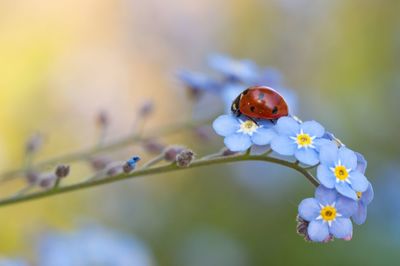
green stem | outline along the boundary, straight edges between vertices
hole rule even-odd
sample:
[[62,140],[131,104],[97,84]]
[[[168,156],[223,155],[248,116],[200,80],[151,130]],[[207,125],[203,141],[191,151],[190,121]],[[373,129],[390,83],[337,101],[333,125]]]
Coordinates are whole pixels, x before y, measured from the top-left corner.
[[[82,151],[70,153],[63,155],[47,160],[38,163],[34,165],[34,169],[39,169],[50,165],[54,165],[61,162],[64,163],[69,163],[87,159],[93,156],[102,152],[107,152],[119,149],[135,143],[148,141],[149,140],[167,135],[176,133],[184,130],[196,128],[197,126],[210,123],[210,119],[199,121],[189,121],[170,126],[166,128],[162,127],[152,130],[153,134],[146,134],[146,137],[144,137],[140,134],[131,135],[104,145],[91,148]],[[8,171],[0,175],[0,181],[7,181],[12,179],[17,176],[22,174],[26,171],[25,167],[9,171]]]
[[261,155],[250,155],[244,154],[235,156],[221,157],[208,160],[198,160],[194,162],[187,168],[179,168],[174,164],[138,170],[129,174],[120,174],[115,176],[87,181],[61,187],[56,187],[50,190],[37,192],[16,198],[8,198],[0,201],[0,206],[4,206],[28,201],[65,193],[79,190],[128,179],[138,177],[156,174],[160,174],[174,171],[178,171],[188,169],[205,166],[230,163],[245,161],[261,161],[273,163],[288,167],[304,175],[314,186],[318,186],[320,184],[313,175],[308,171],[300,166],[290,162],[275,158]]

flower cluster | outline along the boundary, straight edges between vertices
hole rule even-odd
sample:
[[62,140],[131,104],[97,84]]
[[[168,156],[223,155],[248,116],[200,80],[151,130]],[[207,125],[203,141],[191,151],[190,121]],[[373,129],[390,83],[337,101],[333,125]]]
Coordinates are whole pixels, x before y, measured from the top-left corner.
[[262,146],[280,156],[291,156],[287,159],[293,158],[293,166],[298,164],[305,169],[312,169],[316,168],[317,178],[320,184],[315,193],[315,197],[303,200],[299,207],[299,218],[301,223],[298,227],[306,239],[316,242],[326,242],[335,238],[350,240],[352,236],[352,219],[354,223],[361,224],[365,222],[367,213],[367,205],[373,200],[373,193],[372,186],[364,175],[367,163],[362,155],[349,149],[330,133],[326,131],[322,125],[315,121],[300,121],[297,117],[288,116],[282,117],[275,121],[255,119],[243,116],[237,117],[231,114],[219,116],[212,125],[216,133],[224,138],[225,146],[230,150],[236,152],[243,152],[249,150],[253,145]]
[[209,57],[208,62],[209,67],[213,70],[215,75],[207,75],[202,73],[183,70],[178,73],[178,77],[189,91],[191,95],[198,97],[206,93],[211,93],[219,97],[224,104],[226,112],[229,112],[231,104],[235,97],[247,87],[255,85],[264,85],[272,87],[285,97],[286,100],[292,108],[295,108],[297,100],[296,94],[291,90],[286,88],[283,82],[281,73],[277,70],[269,67],[265,68],[260,67],[251,60],[237,60],[224,55],[214,54]]

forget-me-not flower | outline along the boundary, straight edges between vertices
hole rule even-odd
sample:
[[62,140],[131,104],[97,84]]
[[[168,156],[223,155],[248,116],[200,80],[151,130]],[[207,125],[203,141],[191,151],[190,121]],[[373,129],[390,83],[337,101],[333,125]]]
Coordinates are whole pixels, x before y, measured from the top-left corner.
[[177,73],[178,78],[183,82],[186,87],[190,89],[194,92],[196,93],[204,91],[214,91],[218,90],[220,86],[219,82],[213,79],[209,76],[201,73],[184,70],[182,70]]
[[299,162],[309,165],[315,165],[319,163],[318,151],[320,146],[328,140],[321,139],[325,132],[324,128],[318,123],[314,121],[309,121],[302,123],[300,123],[291,117],[282,117],[277,121],[276,130],[278,132],[278,136],[273,139],[271,143],[271,147],[273,150],[281,155],[290,156],[295,156]]
[[367,216],[367,207],[372,201],[374,196],[374,192],[371,184],[369,184],[367,190],[364,192],[357,192],[357,198],[358,196],[357,205],[357,210],[353,216],[352,215],[353,222],[359,225],[363,224],[366,220]]
[[257,65],[253,61],[249,60],[237,60],[224,55],[219,54],[215,54],[210,56],[208,62],[210,67],[216,71],[222,74],[229,80],[234,81],[238,81],[249,84],[254,84],[258,80],[259,74],[259,69]]
[[321,147],[320,154],[320,164],[317,169],[317,177],[321,184],[330,189],[334,188],[341,194],[352,199],[357,200],[357,192],[363,192],[367,190],[369,182],[362,172],[357,169],[357,155],[349,149],[345,147],[338,148],[336,144],[332,142],[333,143],[326,144]]
[[258,120],[256,124],[256,122],[247,118],[240,117],[236,117],[233,115],[222,115],[217,118],[213,123],[213,127],[216,133],[221,136],[225,137],[224,142],[227,148],[233,151],[239,152],[244,151],[251,147],[253,144],[260,145],[265,145],[269,144],[271,140],[276,134],[272,128],[273,124],[267,120]]
[[315,194],[315,198],[308,198],[303,200],[300,204],[298,210],[301,218],[309,222],[307,230],[308,237],[315,242],[323,242],[329,240],[331,235],[337,238],[349,240],[352,236],[352,224],[350,218],[355,212],[357,207],[357,203],[350,199],[342,196],[332,189],[328,189],[323,186],[319,186],[316,190]]

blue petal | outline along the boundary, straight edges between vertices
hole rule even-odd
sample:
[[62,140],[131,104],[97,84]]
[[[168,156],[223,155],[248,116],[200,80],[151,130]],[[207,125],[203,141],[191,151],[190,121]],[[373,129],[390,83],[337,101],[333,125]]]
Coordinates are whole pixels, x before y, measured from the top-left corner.
[[316,148],[317,151],[320,152],[321,147],[325,145],[328,145],[333,144],[332,141],[331,141],[327,139],[321,138],[318,138],[314,139],[313,143]]
[[293,140],[292,141],[289,137],[283,136],[277,136],[279,137],[275,137],[271,142],[271,148],[276,152],[282,155],[289,156],[294,155],[296,148],[297,147]]
[[337,238],[343,239],[344,238],[348,238],[352,236],[353,228],[351,221],[349,218],[336,218],[335,222],[334,220],[331,227],[330,228],[330,233],[334,235]]
[[306,121],[300,125],[300,128],[303,129],[303,132],[308,134],[312,136],[321,137],[324,135],[325,131],[324,127],[317,122],[315,121]]
[[355,153],[357,157],[357,165],[356,169],[360,172],[364,174],[366,170],[367,166],[367,162],[364,156],[361,154],[357,152],[355,152]]
[[287,136],[296,136],[299,132],[300,126],[298,122],[292,118],[290,117],[281,117],[277,122],[276,129],[280,135],[281,134]]
[[213,127],[215,131],[218,135],[226,137],[235,133],[239,130],[240,126],[239,121],[234,116],[230,115],[222,115],[217,118],[213,123]]
[[340,182],[335,184],[335,187],[338,192],[344,196],[350,198],[354,200],[356,200],[358,199],[355,191],[351,188],[349,184],[344,182]]
[[349,179],[351,182],[351,186],[355,191],[360,192],[364,192],[367,190],[369,183],[366,177],[361,173],[357,171],[351,171],[350,174]]
[[252,144],[251,140],[249,136],[245,134],[236,133],[225,138],[224,142],[227,148],[230,150],[235,152],[246,151]]
[[321,184],[325,186],[326,187],[331,189],[335,187],[336,179],[333,172],[326,166],[324,165],[319,165],[317,169],[317,177]]
[[318,220],[318,221],[315,220],[310,222],[307,232],[308,232],[308,235],[312,241],[317,242],[322,242],[326,240],[329,236],[329,232],[328,225],[327,223],[323,223],[322,220]]
[[321,164],[325,165],[329,167],[333,167],[338,160],[338,149],[335,143],[331,142],[329,144],[323,145],[320,149],[320,160]]
[[274,127],[274,124],[269,120],[264,120],[258,119],[257,122],[257,124],[263,126],[263,128],[270,128]]
[[339,213],[344,217],[346,218],[350,218],[357,210],[358,206],[358,202],[349,198],[341,196],[340,195],[336,201],[336,208]]
[[316,219],[320,214],[320,211],[321,209],[317,200],[313,198],[306,198],[308,199],[304,199],[299,205],[298,210],[300,217],[307,221],[311,221]]
[[251,138],[254,144],[259,145],[266,145],[270,143],[272,139],[276,137],[277,136],[276,132],[272,129],[263,128],[259,128],[252,136]]
[[364,223],[365,223],[367,216],[367,206],[365,205],[361,202],[359,202],[357,211],[356,212],[352,217],[353,221],[357,224],[360,225]]
[[341,162],[346,168],[355,169],[357,166],[357,157],[355,153],[351,150],[345,147],[341,147],[339,150],[338,154],[338,158]]
[[295,155],[296,159],[300,161],[301,163],[309,165],[315,165],[319,163],[319,157],[317,153],[314,149],[310,148],[305,149],[303,148],[296,150]]
[[374,192],[371,184],[369,182],[369,185],[366,191],[362,193],[361,200],[360,198],[361,202],[362,202],[366,205],[370,204],[374,197]]
[[315,198],[323,205],[331,205],[335,202],[336,202],[338,195],[335,189],[329,189],[325,187],[322,185],[321,185],[316,189],[315,194]]

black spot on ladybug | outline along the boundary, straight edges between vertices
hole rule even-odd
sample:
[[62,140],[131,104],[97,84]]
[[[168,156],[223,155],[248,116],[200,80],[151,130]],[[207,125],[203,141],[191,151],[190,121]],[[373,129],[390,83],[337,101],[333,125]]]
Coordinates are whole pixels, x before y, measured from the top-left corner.
[[251,112],[253,112],[254,113],[256,108],[253,106],[250,107]]
[[279,107],[275,106],[272,111],[272,114],[277,114],[278,112],[278,108]]
[[260,100],[260,101],[264,99],[265,95],[264,93],[260,92],[258,95],[258,100]]

